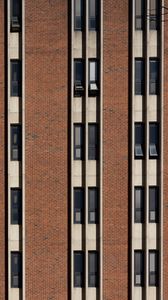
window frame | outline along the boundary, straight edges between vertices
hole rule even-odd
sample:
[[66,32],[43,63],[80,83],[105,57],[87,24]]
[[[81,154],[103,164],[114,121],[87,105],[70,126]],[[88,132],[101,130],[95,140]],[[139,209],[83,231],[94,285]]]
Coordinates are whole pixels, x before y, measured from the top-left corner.
[[[97,251],[88,251],[88,287],[91,288],[98,288],[99,286],[99,252]],[[95,270],[91,270],[91,263],[90,258],[91,260],[91,255],[95,254],[93,255],[95,255],[95,259],[96,263],[95,266]],[[95,276],[95,284],[92,284],[91,276]]]
[[[143,96],[144,95],[145,87],[145,63],[144,58],[140,58],[136,57],[135,59],[135,90],[134,94],[137,95]],[[136,76],[137,74],[137,64],[140,64],[141,66],[141,71],[140,75],[141,79],[137,78],[139,76]],[[139,87],[140,85],[140,89]]]
[[[85,280],[84,282],[85,274],[85,260],[84,251],[74,251],[73,259],[74,261],[74,288],[83,288],[84,286]],[[82,256],[81,257],[81,271],[76,271],[76,264],[75,257],[78,255]],[[81,284],[77,284],[76,276],[80,276],[80,280]]]
[[[135,186],[134,189],[134,223],[144,223],[144,199],[145,195],[144,188],[143,186]],[[136,192],[137,190],[141,191],[141,204],[142,204],[140,208],[137,208],[136,205]],[[136,215],[137,212],[140,212],[140,219],[139,221]]]
[[[99,224],[99,192],[98,187],[88,187],[88,224]],[[90,196],[90,192],[93,191],[95,191],[95,201],[96,205],[95,206],[95,210],[91,209],[90,200],[91,200]],[[95,213],[95,221],[92,221],[90,217],[90,213]]]
[[[13,124],[13,122],[10,126],[10,142],[11,161],[22,161],[22,125],[20,123],[16,124]],[[18,143],[15,145],[13,142],[13,136],[14,132],[12,131],[15,129],[19,129],[18,131],[18,135],[17,140],[18,138]],[[17,150],[18,152],[18,156],[16,159],[13,154],[13,150]]]
[[[159,223],[159,186],[149,186],[149,223]],[[151,194],[150,192],[152,189],[156,191],[155,198],[156,199],[155,206],[155,210],[151,209]],[[155,212],[155,219],[151,219],[150,214],[151,212]]]
[[[159,122],[149,122],[149,159],[159,159],[160,153],[160,129]],[[151,134],[152,126],[156,128],[157,129],[155,133],[156,135],[156,140],[158,140],[154,143],[155,142],[151,142]],[[152,146],[155,147],[156,153],[152,154],[151,153]]]
[[[159,286],[159,251],[157,250],[149,250],[149,286]],[[155,254],[155,267],[156,267],[154,271],[151,271],[150,263],[151,261],[150,262],[151,258],[151,254]],[[150,278],[153,276],[155,276],[155,280],[153,283],[153,279]]]
[[[88,123],[88,160],[98,160],[99,158],[99,124],[97,123]],[[91,136],[89,135],[91,134],[90,130],[91,126],[96,128],[95,132],[96,132],[94,139],[95,139],[95,143],[90,143]],[[94,156],[92,152],[92,151],[94,151]]]
[[[97,96],[99,92],[100,87],[99,86],[99,60],[95,58],[90,58],[88,61],[88,86],[89,96]],[[95,80],[91,80],[91,63],[95,63]]]
[[[21,225],[22,223],[22,192],[21,188],[11,188],[11,224],[14,225]],[[17,211],[18,216],[17,220],[15,220],[14,213],[14,202],[13,204],[14,198],[14,193],[17,192],[18,192],[18,203],[16,208],[15,208]]]
[[[22,253],[19,251],[12,251],[11,254],[11,288],[22,288]],[[18,261],[18,265],[16,266],[16,270],[14,270],[14,257],[17,257]],[[18,283],[17,286],[14,282],[14,277],[17,276],[18,278]]]
[[[136,249],[138,250],[134,250],[134,286],[139,287],[143,287],[144,285],[144,250],[142,250]],[[136,255],[139,254],[140,256],[140,263],[139,261],[140,269],[140,273],[139,270],[136,269],[137,265],[136,267]],[[137,283],[137,281],[136,276],[140,276],[140,283]]]
[[[84,224],[84,201],[85,197],[84,192],[84,188],[82,187],[74,187],[74,224]],[[79,192],[80,190],[81,194],[80,196],[82,197],[80,198],[81,204],[82,204],[80,208],[77,208],[75,204],[76,200],[75,196],[75,192]],[[79,212],[81,216],[81,221],[77,221],[76,218],[76,213],[78,213]]]
[[[134,125],[134,159],[144,159],[145,157],[145,124],[142,122],[135,122]],[[142,139],[142,143],[137,143],[136,141],[141,138],[138,138],[136,135],[136,130],[139,126],[141,129]],[[136,150],[139,149],[140,149],[142,154],[136,154]]]

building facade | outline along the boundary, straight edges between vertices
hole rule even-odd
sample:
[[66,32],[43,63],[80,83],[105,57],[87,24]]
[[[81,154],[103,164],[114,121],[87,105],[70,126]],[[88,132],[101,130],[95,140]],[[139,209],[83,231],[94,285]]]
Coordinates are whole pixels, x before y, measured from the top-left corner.
[[123,1],[105,0],[0,0],[0,7],[0,154],[0,213],[0,300],[163,300],[168,300],[168,282],[167,219],[168,175],[167,142],[168,138],[167,121],[168,107],[166,99],[168,94],[167,73],[168,46],[167,19],[168,2],[160,0],[127,0]]

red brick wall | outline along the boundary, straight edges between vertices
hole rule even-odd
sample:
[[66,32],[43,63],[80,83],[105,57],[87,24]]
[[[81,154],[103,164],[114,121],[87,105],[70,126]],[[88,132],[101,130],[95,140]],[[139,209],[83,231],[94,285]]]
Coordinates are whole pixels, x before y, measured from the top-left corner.
[[103,162],[103,209],[104,207],[103,219],[103,300],[124,300],[128,299],[128,1],[105,0],[104,4],[104,69],[103,78],[104,82],[103,89],[103,94],[104,110],[103,117],[104,121],[103,136],[103,149],[104,153]]
[[67,10],[68,0],[35,0],[37,1],[26,0],[25,14],[25,58],[26,78],[25,99],[26,105],[25,109],[26,141],[25,157],[26,161],[25,177],[26,193],[26,250],[26,299],[29,300],[52,300],[67,300],[67,292],[68,231],[68,224],[67,210],[68,198],[67,194],[68,186],[68,166],[67,154],[68,130],[67,122],[68,106],[68,86],[67,66],[68,68]]
[[[5,76],[4,71],[5,73],[4,66],[5,66],[4,59],[5,47],[4,34],[4,1],[0,1],[0,216],[1,214],[0,221],[0,271],[1,269],[0,276],[0,300],[4,300],[8,298],[5,292],[5,282],[7,285],[7,276],[6,279],[6,283],[5,280],[5,257],[7,261],[7,250],[5,242],[5,208],[7,208],[7,201],[5,206],[5,193],[6,195],[5,188],[5,146],[4,148],[5,138],[4,132],[5,126]],[[7,210],[6,213],[7,215]],[[7,267],[6,270],[7,272]]]
[[[164,23],[164,108],[164,117],[163,122],[164,120],[163,137],[163,150],[164,152],[163,157],[164,161],[163,166],[163,223],[163,237],[164,241],[163,246],[163,271],[164,281],[163,279],[164,288],[163,299],[167,300],[168,294],[168,83],[167,85],[168,79],[168,24],[166,20]],[[165,2],[165,6],[167,7],[167,5]],[[166,16],[165,17],[167,20]]]

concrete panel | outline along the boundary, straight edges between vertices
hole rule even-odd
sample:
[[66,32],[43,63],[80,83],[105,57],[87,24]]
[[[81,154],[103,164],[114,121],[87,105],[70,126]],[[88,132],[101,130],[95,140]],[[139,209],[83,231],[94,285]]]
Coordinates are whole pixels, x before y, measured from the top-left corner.
[[95,31],[89,31],[88,34],[88,58],[96,58],[97,56],[97,32]]
[[76,58],[82,58],[82,32],[80,31],[74,31],[73,40],[73,57]]
[[88,100],[88,122],[96,122],[97,120],[97,98],[95,97],[89,97]]
[[73,300],[82,300],[82,288],[73,288]]
[[149,36],[148,44],[149,46],[148,50],[149,52],[149,57],[157,57],[158,55],[157,39],[157,31],[155,30],[151,30]]
[[142,249],[142,224],[136,223],[134,223],[133,230],[133,235],[132,240],[134,250],[135,249]]
[[158,113],[157,108],[157,96],[151,96],[149,97],[148,98],[148,116],[149,122],[153,122],[157,121],[158,117],[157,116]]
[[8,107],[8,112],[11,113],[18,113],[19,115],[19,103],[21,100],[19,102],[19,98],[17,97],[10,97],[10,99]]
[[19,294],[20,296],[21,290],[22,289],[16,288],[11,288],[10,291],[10,300],[13,300],[20,299]]
[[96,300],[97,298],[97,289],[95,288],[88,288],[87,299],[88,300]]
[[134,118],[135,122],[142,122],[143,120],[143,97],[141,96],[134,96],[134,101],[133,99],[134,103],[133,109],[134,111]]
[[149,249],[156,249],[157,247],[157,224],[153,223],[149,223],[148,226],[148,243]]
[[77,97],[73,99],[73,117],[74,123],[81,123],[82,121],[82,102],[83,100],[80,96],[79,98]]
[[157,298],[157,288],[155,287],[149,287],[148,290],[148,300],[156,300]]
[[134,287],[133,296],[134,294],[133,299],[136,300],[142,300],[142,288],[140,287]]
[[19,59],[19,34],[17,33],[10,33],[9,38],[9,58],[12,59]]
[[136,57],[142,57],[143,55],[143,31],[135,31],[134,34],[134,39],[133,43],[134,55]]
[[72,242],[72,246],[73,250],[82,250],[82,232],[83,226],[79,224],[74,224],[73,227],[73,233]]

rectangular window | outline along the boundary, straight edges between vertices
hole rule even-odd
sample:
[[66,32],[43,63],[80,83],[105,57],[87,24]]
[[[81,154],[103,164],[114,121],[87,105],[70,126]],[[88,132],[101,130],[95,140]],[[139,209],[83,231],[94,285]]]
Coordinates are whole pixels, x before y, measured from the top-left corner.
[[152,286],[158,286],[159,284],[159,275],[158,277],[159,273],[159,252],[156,250],[150,250],[149,253],[149,285]]
[[74,223],[79,224],[83,224],[84,222],[84,189],[82,188],[74,188]]
[[96,124],[90,123],[88,126],[88,159],[91,160],[97,160],[98,158],[99,149],[98,140],[98,125]]
[[74,251],[74,287],[84,287],[84,255],[83,251]]
[[22,89],[21,90],[22,84],[22,72],[21,61],[19,60],[11,60],[11,96],[21,97]]
[[150,64],[149,69],[149,93],[152,95],[158,95],[159,93],[159,60],[154,58],[150,58],[149,63]]
[[84,93],[84,61],[81,59],[75,59],[74,62],[74,95],[77,96],[82,96]]
[[135,250],[134,253],[134,285],[137,286],[143,286],[144,284],[144,251],[142,250]]
[[159,0],[150,0],[150,11],[149,18],[150,30],[158,30],[159,28],[160,19],[159,16]]
[[22,286],[22,256],[21,252],[11,252],[11,287],[14,288],[21,288]]
[[74,7],[75,11],[74,14],[74,30],[78,31],[82,31],[83,29],[83,0],[75,0]]
[[92,96],[96,96],[98,94],[99,86],[99,76],[98,72],[99,74],[98,68],[99,70],[98,65],[99,65],[97,60],[95,59],[90,59],[89,62],[89,95]]
[[135,201],[134,202],[134,222],[137,223],[143,223],[144,221],[144,188],[142,187],[135,187],[134,192]]
[[142,123],[135,123],[135,150],[134,148],[135,154],[135,159],[140,159],[144,158],[144,141],[145,143],[144,138],[144,124]]
[[159,220],[159,188],[155,186],[151,186],[150,188],[149,186],[149,222],[153,222],[157,223]]
[[138,30],[143,30],[144,26],[144,13],[145,9],[144,11],[145,5],[144,0],[136,0],[135,3],[135,29]]
[[88,188],[88,223],[93,224],[99,223],[98,222],[99,213],[98,206],[99,206],[98,203],[99,202],[98,199],[98,189],[95,187],[92,187]]
[[83,152],[84,150],[84,129],[83,124],[75,124],[74,127],[74,159],[77,160],[83,160],[84,158]]
[[22,193],[21,189],[17,188],[12,188],[11,191],[11,224],[17,224],[21,225],[22,223]]
[[12,31],[16,32],[21,30],[22,16],[22,1],[20,0],[11,0],[11,31]]
[[136,58],[135,61],[135,95],[144,95],[144,80],[145,74],[144,63],[144,59],[138,58]]
[[157,159],[159,156],[159,124],[157,123],[149,123],[149,158],[152,159]]
[[97,251],[89,251],[88,254],[88,286],[91,287],[98,287],[99,285],[99,256]]
[[93,30],[94,31],[98,29],[98,3],[99,0],[89,0],[89,30]]
[[22,157],[22,132],[21,125],[19,124],[11,125],[11,160],[14,161],[21,161]]

